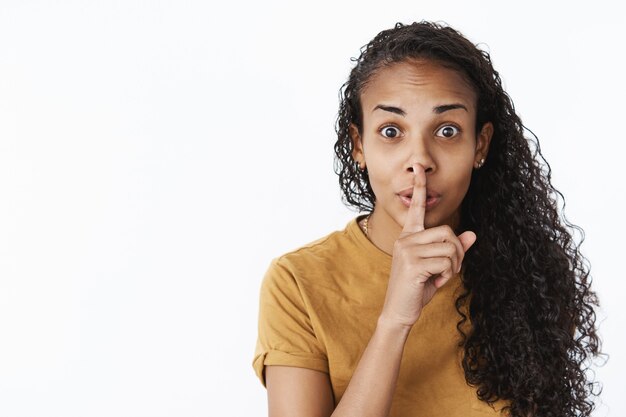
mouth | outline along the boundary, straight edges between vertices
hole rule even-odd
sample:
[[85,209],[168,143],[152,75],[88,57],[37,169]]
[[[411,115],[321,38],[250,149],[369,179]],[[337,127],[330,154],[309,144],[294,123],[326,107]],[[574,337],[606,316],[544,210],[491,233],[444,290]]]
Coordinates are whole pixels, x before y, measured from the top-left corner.
[[[441,194],[438,193],[432,190],[427,189],[427,196],[425,204],[425,209],[429,210],[438,204],[441,199]],[[411,205],[413,194],[413,188],[411,188],[400,192],[397,194],[401,201],[407,208]]]

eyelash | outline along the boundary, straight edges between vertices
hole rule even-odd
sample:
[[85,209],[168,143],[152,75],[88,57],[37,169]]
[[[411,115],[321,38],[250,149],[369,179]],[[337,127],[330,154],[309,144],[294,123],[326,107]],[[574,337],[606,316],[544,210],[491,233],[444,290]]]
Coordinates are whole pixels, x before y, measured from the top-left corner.
[[436,130],[435,133],[436,134],[442,130],[448,127],[454,128],[456,131],[456,133],[451,137],[449,137],[449,138],[442,135],[436,135],[442,137],[443,137],[447,139],[451,139],[455,137],[461,133],[462,132],[461,128],[457,126],[454,124],[445,124]]
[[[441,125],[435,132],[435,136],[443,137],[447,139],[451,139],[455,137],[461,133],[462,129],[458,126],[454,124],[449,124]],[[379,133],[386,139],[392,140],[398,138],[402,133],[401,129],[395,125],[389,124],[391,125],[384,125],[379,129]],[[442,135],[438,135],[436,134],[446,127],[450,127],[456,130],[456,133],[451,137],[446,137]],[[398,136],[394,137],[390,137],[386,136],[383,132],[389,128],[395,128],[398,132]]]
[[[389,139],[397,139],[402,133],[400,128],[394,125],[385,125],[379,129],[379,132],[384,138]],[[398,131],[398,135],[395,137],[389,137],[382,133],[389,128],[393,128],[397,130]]]

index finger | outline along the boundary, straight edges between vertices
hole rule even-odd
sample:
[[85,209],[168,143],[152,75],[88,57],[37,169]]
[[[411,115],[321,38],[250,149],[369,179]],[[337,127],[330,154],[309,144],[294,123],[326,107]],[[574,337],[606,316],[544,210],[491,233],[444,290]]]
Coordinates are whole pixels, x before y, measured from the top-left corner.
[[425,209],[427,196],[426,187],[426,177],[424,168],[419,164],[413,164],[414,180],[413,192],[410,206],[409,206],[403,229],[402,234],[416,233],[424,230]]

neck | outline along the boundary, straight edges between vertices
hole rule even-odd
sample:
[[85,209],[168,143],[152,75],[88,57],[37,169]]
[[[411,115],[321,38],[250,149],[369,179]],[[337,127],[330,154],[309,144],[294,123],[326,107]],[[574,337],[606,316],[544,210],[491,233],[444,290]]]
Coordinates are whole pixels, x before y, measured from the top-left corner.
[[380,212],[374,209],[368,220],[368,238],[374,245],[384,252],[390,255],[393,253],[393,247],[395,242],[398,238],[402,230],[402,228],[394,221],[389,217],[380,215]]
[[[394,244],[402,232],[403,226],[395,221],[391,216],[381,210],[374,209],[368,220],[368,231],[367,236],[372,243],[381,250],[392,256]],[[440,223],[442,225],[447,224],[458,234],[457,229],[460,221],[458,211],[453,216]],[[438,226],[439,224],[430,224],[426,220],[425,229]]]

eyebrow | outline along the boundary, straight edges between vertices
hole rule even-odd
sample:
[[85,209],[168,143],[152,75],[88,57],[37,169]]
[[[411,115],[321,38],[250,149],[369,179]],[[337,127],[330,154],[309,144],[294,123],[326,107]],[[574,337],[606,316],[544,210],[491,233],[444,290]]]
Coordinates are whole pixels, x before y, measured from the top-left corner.
[[[468,112],[468,109],[463,104],[457,103],[452,103],[454,104],[449,104],[437,106],[432,109],[435,114],[441,114],[447,111],[458,109],[462,109]],[[402,116],[406,116],[406,112],[402,109],[398,107],[379,104],[372,110],[374,111],[378,109],[393,113]]]
[[453,103],[455,104],[450,104],[437,106],[433,108],[433,112],[437,114],[441,114],[447,111],[457,109],[462,109],[466,111],[467,112],[469,112],[467,108],[463,104],[457,103]]
[[390,106],[379,104],[372,110],[374,111],[378,109],[397,114],[401,116],[406,116],[406,112],[402,109],[398,107]]

